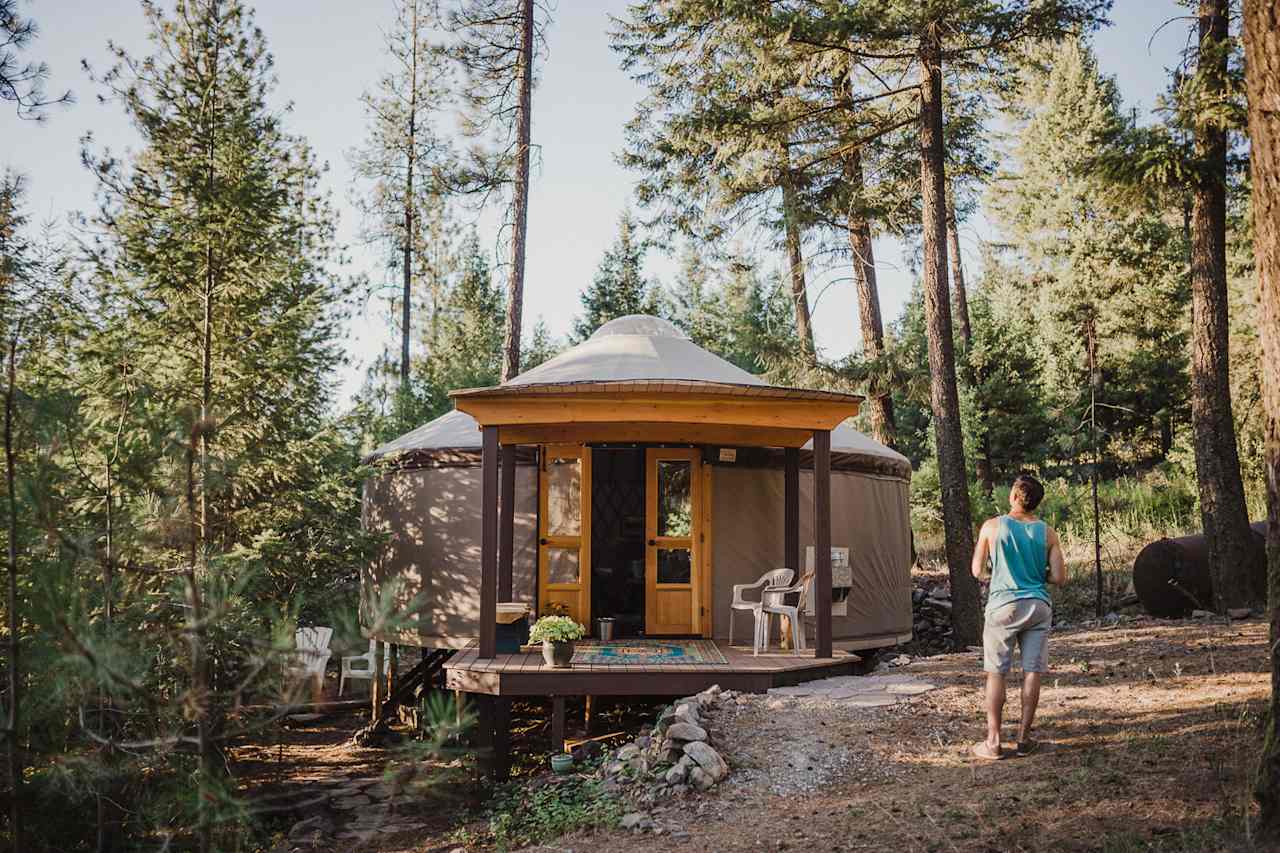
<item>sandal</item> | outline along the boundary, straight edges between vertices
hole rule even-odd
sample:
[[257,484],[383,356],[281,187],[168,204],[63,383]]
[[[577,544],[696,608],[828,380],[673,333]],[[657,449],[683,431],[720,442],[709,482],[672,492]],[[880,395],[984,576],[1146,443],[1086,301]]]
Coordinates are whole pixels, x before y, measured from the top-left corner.
[[1003,751],[998,747],[993,751],[984,740],[974,744],[970,750],[973,756],[985,761],[992,761],[1001,760],[1005,757]]
[[1018,741],[1016,745],[1016,755],[1020,757],[1024,757],[1032,754],[1038,750],[1039,746],[1038,742],[1027,738],[1026,740]]

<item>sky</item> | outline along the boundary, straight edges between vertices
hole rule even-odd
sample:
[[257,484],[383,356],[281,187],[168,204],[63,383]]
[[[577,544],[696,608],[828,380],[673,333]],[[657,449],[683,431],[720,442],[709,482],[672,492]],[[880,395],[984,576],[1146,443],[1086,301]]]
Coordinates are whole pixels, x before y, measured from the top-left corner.
[[[630,201],[636,175],[616,164],[625,126],[644,90],[623,72],[609,44],[610,15],[625,15],[626,0],[559,0],[547,35],[549,55],[539,71],[541,81],[533,99],[532,140],[538,151],[530,198],[525,293],[526,330],[541,317],[556,336],[567,333],[601,257],[615,237],[618,217]],[[365,119],[359,97],[385,70],[383,31],[392,21],[391,0],[260,0],[254,8],[274,57],[279,83],[272,106],[289,109],[287,129],[306,138],[327,170],[322,187],[331,193],[339,216],[338,240],[350,248],[348,273],[367,273],[374,281],[385,278],[379,254],[358,241],[359,220],[351,201],[355,189],[346,154],[363,140]],[[71,90],[77,101],[69,108],[52,110],[43,124],[21,120],[0,104],[0,166],[26,175],[33,219],[64,221],[74,211],[93,209],[94,181],[80,163],[81,139],[92,130],[94,148],[126,149],[138,141],[118,104],[98,102],[102,91],[82,68],[82,61],[100,73],[109,66],[108,40],[137,55],[149,52],[144,20],[138,0],[19,0],[20,13],[35,17],[42,32],[24,56],[50,64],[49,91]],[[1162,24],[1186,12],[1175,0],[1116,0],[1111,25],[1094,36],[1101,71],[1116,78],[1127,107],[1150,110],[1186,42],[1187,23]],[[810,292],[817,345],[824,356],[838,358],[859,346],[856,304],[847,269],[810,274]],[[339,401],[357,391],[365,369],[395,334],[385,316],[385,304],[375,297],[348,324],[346,346],[351,362],[338,379]],[[884,238],[875,247],[883,316],[897,318],[910,295],[912,283],[900,243]],[[962,227],[961,242],[967,273],[977,265],[977,246],[987,227],[980,215]],[[676,276],[676,258],[659,250],[650,254],[645,272],[668,283]],[[503,258],[493,210],[476,219],[482,241]]]

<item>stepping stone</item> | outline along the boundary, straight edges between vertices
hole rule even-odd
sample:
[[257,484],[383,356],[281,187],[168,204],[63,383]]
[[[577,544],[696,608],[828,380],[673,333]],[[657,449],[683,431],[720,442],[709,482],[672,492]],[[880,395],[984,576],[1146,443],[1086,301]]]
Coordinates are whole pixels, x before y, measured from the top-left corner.
[[892,694],[908,696],[922,694],[936,689],[936,685],[925,682],[915,682],[913,683],[907,683],[891,684],[886,687],[886,692]]
[[896,704],[898,698],[883,692],[864,692],[850,696],[848,699],[843,700],[845,704],[856,707],[881,707]]
[[768,692],[770,696],[812,696],[816,691],[809,684],[803,685],[771,688]]

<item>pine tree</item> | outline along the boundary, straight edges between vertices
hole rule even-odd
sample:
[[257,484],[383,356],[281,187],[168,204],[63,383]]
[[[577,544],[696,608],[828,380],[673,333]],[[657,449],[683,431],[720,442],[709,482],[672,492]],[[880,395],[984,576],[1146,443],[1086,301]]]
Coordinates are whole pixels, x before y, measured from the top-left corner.
[[1243,12],[1243,33],[1248,104],[1248,127],[1251,144],[1252,204],[1255,231],[1254,246],[1258,279],[1258,325],[1262,346],[1263,397],[1267,420],[1266,426],[1268,609],[1270,615],[1269,648],[1272,689],[1256,791],[1261,808],[1262,831],[1270,838],[1280,837],[1280,113],[1274,106],[1280,99],[1280,24],[1274,4],[1261,0],[1245,0]]
[[466,98],[471,109],[463,129],[473,138],[496,137],[492,151],[480,146],[473,150],[471,162],[457,180],[467,191],[487,193],[498,187],[511,187],[510,229],[511,237],[501,380],[505,381],[520,373],[521,335],[531,152],[531,115],[535,62],[545,54],[544,30],[549,14],[532,0],[464,0],[449,18],[449,27],[459,38],[452,51],[468,80]]
[[22,62],[19,58],[20,52],[27,48],[39,32],[34,20],[18,15],[17,0],[0,0],[0,100],[14,103],[19,117],[41,121],[46,115],[45,110],[49,105],[71,103],[72,97],[69,89],[57,97],[46,97],[44,86],[49,75],[49,66],[43,62]]
[[449,82],[441,50],[428,40],[435,23],[434,4],[423,0],[396,0],[394,25],[385,35],[387,51],[394,68],[380,79],[376,88],[362,97],[370,124],[366,144],[350,156],[357,176],[371,184],[368,196],[357,201],[366,219],[366,236],[397,250],[401,275],[400,316],[401,335],[399,373],[401,395],[409,393],[412,306],[432,293],[416,294],[414,284],[430,277],[423,257],[429,223],[433,215],[438,219],[445,205],[438,193],[440,172],[450,167],[450,146],[433,125],[437,115],[447,104]]
[[216,618],[229,591],[248,582],[247,566],[267,563],[286,573],[290,564],[303,569],[292,580],[293,587],[325,566],[319,541],[331,534],[305,515],[332,505],[334,484],[312,467],[327,454],[340,454],[334,432],[316,429],[329,405],[329,379],[340,359],[336,344],[344,290],[325,271],[333,246],[332,213],[315,191],[317,173],[305,144],[286,133],[266,102],[275,81],[265,39],[237,0],[182,0],[170,14],[145,6],[157,54],[142,61],[115,47],[118,63],[101,81],[138,130],[143,145],[125,160],[87,150],[84,158],[100,181],[91,271],[103,291],[118,295],[119,314],[107,319],[126,327],[131,360],[148,365],[148,408],[168,419],[168,434],[152,462],[153,518],[134,521],[170,531],[160,542],[139,547],[129,558],[177,572],[182,581],[184,624],[174,627],[187,645],[188,700],[200,764],[195,802],[198,847],[211,845],[215,818],[209,806],[219,787],[222,670],[242,659],[237,653],[212,654],[223,640]]
[[633,314],[662,315],[658,288],[644,278],[643,267],[646,245],[636,232],[637,226],[634,218],[629,210],[624,210],[619,220],[618,235],[601,260],[592,283],[581,295],[583,314],[574,321],[573,337],[577,341],[585,340],[603,324],[618,317]]
[[1260,596],[1249,575],[1252,539],[1242,483],[1230,392],[1227,266],[1227,133],[1230,115],[1228,65],[1229,52],[1227,0],[1200,0],[1198,15],[1197,69],[1193,86],[1199,96],[1194,122],[1194,153],[1199,167],[1192,191],[1191,228],[1192,349],[1191,366],[1191,409],[1201,510],[1208,546],[1215,601],[1219,612],[1248,605]]

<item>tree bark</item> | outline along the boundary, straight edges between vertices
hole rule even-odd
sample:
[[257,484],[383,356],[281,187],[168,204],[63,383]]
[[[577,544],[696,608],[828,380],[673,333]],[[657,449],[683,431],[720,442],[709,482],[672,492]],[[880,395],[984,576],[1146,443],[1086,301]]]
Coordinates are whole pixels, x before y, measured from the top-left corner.
[[811,363],[817,358],[807,294],[798,206],[793,176],[788,172],[784,172],[782,179],[783,209],[786,239],[796,326],[802,349]]
[[[877,359],[883,356],[885,350],[882,320],[870,224],[858,209],[850,209],[848,227],[864,354],[870,359]],[[873,437],[882,444],[893,448],[896,438],[896,424],[892,398],[886,389],[877,388],[871,382],[871,405],[868,411]],[[855,150],[847,161],[847,178],[856,194],[860,195],[863,184],[863,173],[860,152]]]
[[930,372],[930,397],[941,491],[946,556],[951,584],[953,643],[960,647],[979,643],[980,634],[979,598],[977,584],[969,570],[974,541],[962,437],[947,275],[945,169],[943,126],[941,41],[937,23],[930,23],[922,33],[919,52],[921,66],[920,159],[922,202],[924,305]]
[[[956,214],[952,185],[949,179],[946,183],[947,195],[947,226],[948,258],[952,274],[952,294],[954,302],[954,310],[961,340],[967,353],[972,349],[972,332],[968,307],[966,286],[958,233],[958,220]],[[981,488],[988,497],[993,493],[994,487],[990,445],[990,438],[984,426],[979,441],[980,452],[975,462],[975,472]],[[972,382],[976,383],[978,377],[970,365],[969,372]]]
[[[1261,591],[1253,588],[1249,575],[1251,539],[1231,407],[1228,338],[1228,302],[1226,262],[1226,132],[1218,123],[1200,119],[1195,129],[1195,152],[1202,171],[1193,188],[1191,225],[1192,343],[1191,372],[1191,405],[1197,475],[1203,524],[1208,546],[1216,607],[1221,611],[1255,602]],[[1223,45],[1228,35],[1227,14],[1228,0],[1201,0],[1199,7],[1199,58],[1197,72],[1210,93],[1225,91],[1228,58]]]
[[967,300],[967,294],[958,233],[958,225],[951,182],[947,180],[947,225],[948,259],[952,275],[952,286],[955,316],[961,340],[967,349],[972,343],[972,335]]
[[523,289],[525,261],[530,162],[532,71],[534,55],[534,19],[533,0],[522,0],[522,40],[519,64],[520,74],[516,122],[516,170],[513,200],[513,221],[511,255],[511,267],[505,323],[505,333],[501,381],[506,382],[520,373],[520,359]]
[[410,360],[411,298],[413,259],[413,239],[414,211],[413,200],[416,159],[416,121],[418,46],[418,1],[413,0],[412,22],[410,32],[411,46],[409,100],[406,157],[406,183],[404,205],[404,240],[402,250],[402,263],[403,271],[401,356],[400,367],[400,391],[403,406],[407,401],[409,386]]
[[1280,10],[1272,0],[1244,0],[1243,23],[1251,153],[1252,200],[1255,232],[1255,258],[1259,279],[1259,313],[1257,325],[1261,339],[1263,400],[1265,412],[1265,460],[1268,512],[1267,538],[1268,602],[1270,617],[1270,662],[1272,678],[1271,702],[1256,790],[1261,809],[1262,831],[1274,838],[1280,834]]
[[20,703],[19,636],[17,577],[17,522],[15,456],[13,444],[13,414],[16,383],[16,355],[17,341],[16,336],[8,342],[7,350],[4,439],[8,509],[7,588],[8,670],[7,674],[8,712],[5,723],[9,771],[11,836],[14,850],[23,850],[22,835],[23,798],[22,793],[22,755],[19,743],[19,707]]

